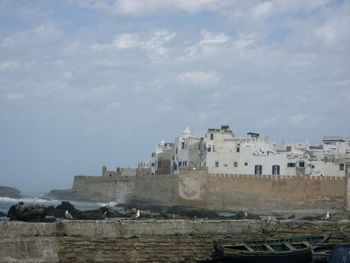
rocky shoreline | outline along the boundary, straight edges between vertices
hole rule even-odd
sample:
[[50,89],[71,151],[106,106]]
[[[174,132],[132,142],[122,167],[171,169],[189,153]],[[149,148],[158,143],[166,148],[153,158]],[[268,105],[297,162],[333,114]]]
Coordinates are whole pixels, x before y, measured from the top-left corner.
[[212,210],[201,208],[186,206],[167,206],[150,204],[139,200],[131,200],[127,203],[109,203],[108,205],[92,210],[80,210],[70,203],[65,200],[56,206],[46,206],[37,204],[33,205],[25,204],[22,201],[15,205],[11,206],[7,213],[0,214],[0,216],[6,216],[13,221],[38,222],[54,222],[61,219],[88,220],[111,220],[140,219],[145,220],[152,219],[156,220],[185,219],[226,220],[239,220],[243,219],[258,220],[264,220],[267,218],[278,220],[304,220],[313,221],[322,220],[329,221],[350,220],[350,214],[343,212],[332,213],[328,212],[314,214],[316,213],[305,213],[301,214],[286,212],[285,213],[249,211],[228,211],[220,213]]

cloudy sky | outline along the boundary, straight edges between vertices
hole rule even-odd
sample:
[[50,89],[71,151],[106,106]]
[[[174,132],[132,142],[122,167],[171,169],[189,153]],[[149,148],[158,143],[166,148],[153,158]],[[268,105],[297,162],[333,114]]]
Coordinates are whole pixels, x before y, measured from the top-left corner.
[[350,1],[322,0],[275,0],[269,1],[247,0],[62,0],[58,1],[40,0],[31,1],[0,0],[0,185],[11,185],[25,191],[44,191],[56,188],[70,188],[75,174],[99,175],[102,164],[114,169],[118,166],[136,166],[138,161],[149,158],[150,153],[161,139],[172,141],[188,125],[196,136],[204,134],[207,128],[228,124],[239,137],[250,131],[258,132],[281,143],[304,139],[318,144],[324,135],[350,135]]

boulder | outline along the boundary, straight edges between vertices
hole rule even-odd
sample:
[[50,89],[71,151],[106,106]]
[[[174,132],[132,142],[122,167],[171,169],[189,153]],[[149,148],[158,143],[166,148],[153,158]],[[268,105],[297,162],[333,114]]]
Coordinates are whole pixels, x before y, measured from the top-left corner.
[[31,222],[45,222],[45,218],[46,216],[45,211],[45,207],[41,205],[26,205],[22,202],[18,203],[18,204],[11,206],[7,213],[7,215],[10,219],[11,220],[15,220]]
[[183,206],[172,206],[165,212],[168,214],[176,216],[180,216],[188,218],[201,218],[216,219],[220,218],[220,215],[216,212],[212,210]]
[[52,208],[50,208],[50,212],[51,211],[54,213],[50,215],[52,215],[56,217],[57,218],[65,218],[65,212],[67,211],[74,217],[72,218],[76,218],[78,214],[80,211],[75,208],[71,203],[66,201],[62,201],[60,205],[56,206],[55,210],[52,210]]

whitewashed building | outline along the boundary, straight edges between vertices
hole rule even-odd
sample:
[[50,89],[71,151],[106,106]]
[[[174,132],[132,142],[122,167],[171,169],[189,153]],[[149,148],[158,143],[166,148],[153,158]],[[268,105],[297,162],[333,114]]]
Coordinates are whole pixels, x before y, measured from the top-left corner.
[[167,166],[159,165],[159,162],[169,162],[169,167],[170,173],[178,174],[182,166],[195,168],[202,167],[207,167],[209,173],[216,174],[241,174],[264,175],[279,175],[284,176],[288,175],[313,176],[344,176],[345,172],[345,162],[350,160],[350,137],[325,137],[322,143],[318,145],[311,145],[301,142],[285,145],[283,149],[278,150],[276,142],[267,138],[263,138],[257,133],[249,132],[245,138],[237,138],[233,132],[226,124],[219,128],[209,128],[204,136],[194,136],[188,127],[183,131],[182,135],[175,139],[175,144],[166,144],[163,142],[158,146],[152,156],[152,174],[163,174]]

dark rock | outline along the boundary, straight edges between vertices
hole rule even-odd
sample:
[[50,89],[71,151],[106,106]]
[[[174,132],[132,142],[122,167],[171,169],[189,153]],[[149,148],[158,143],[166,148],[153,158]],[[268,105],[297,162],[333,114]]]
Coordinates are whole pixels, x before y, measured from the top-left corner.
[[[62,201],[61,204],[56,207],[53,214],[50,214],[58,218],[65,218],[65,212],[68,211],[75,219],[80,211],[75,208],[71,203],[66,201]],[[51,207],[50,210],[52,209]]]
[[295,219],[296,218],[295,214],[288,216],[287,219]]
[[21,196],[20,192],[21,193],[18,189],[11,187],[4,186],[0,186],[0,196],[3,197],[16,198],[20,198]]
[[4,212],[0,211],[0,217],[4,217],[8,215]]
[[314,220],[319,221],[317,220],[322,220],[323,216],[317,215],[313,216],[311,215],[309,216],[301,217],[300,220],[308,220],[312,221]]
[[15,220],[31,222],[44,222],[46,214],[45,213],[45,207],[41,205],[24,205],[23,202],[18,203],[18,204],[11,206],[7,213],[7,215],[10,219],[11,220]]
[[230,219],[239,220],[245,219],[254,220],[259,220],[262,218],[259,215],[250,213],[251,212],[245,211],[240,211],[238,212],[234,215],[229,217]]
[[181,216],[189,218],[201,218],[216,219],[220,218],[220,217],[217,212],[213,211],[213,210],[197,208],[184,206],[172,206],[165,212],[171,215],[177,216]]

